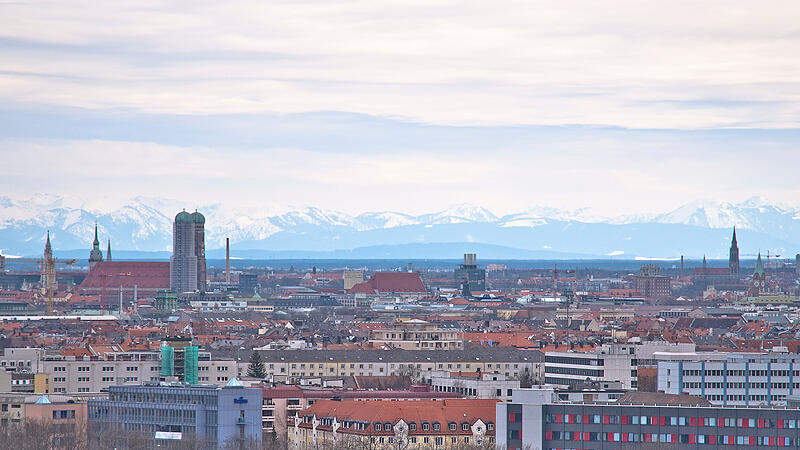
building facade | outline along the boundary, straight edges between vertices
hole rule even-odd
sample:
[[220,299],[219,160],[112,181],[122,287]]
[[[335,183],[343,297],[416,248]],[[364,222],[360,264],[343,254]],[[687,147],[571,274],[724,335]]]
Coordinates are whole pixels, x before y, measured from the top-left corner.
[[614,403],[600,404],[583,403],[575,404],[554,402],[551,391],[519,390],[510,403],[501,403],[496,406],[497,446],[508,449],[532,448],[545,450],[568,449],[595,449],[672,448],[688,449],[798,447],[800,443],[800,409],[776,409],[703,406],[683,406],[679,404],[646,404],[634,405]]
[[[158,381],[163,380],[161,352],[147,351],[119,352],[107,352],[101,355],[89,357],[59,356],[45,355],[44,351],[36,352],[21,352],[28,349],[13,349],[20,351],[12,353],[6,349],[7,355],[0,356],[0,366],[11,369],[12,363],[18,366],[22,362],[26,369],[35,373],[49,375],[49,393],[66,394],[86,394],[104,392],[114,385],[136,385],[148,381]],[[236,376],[237,365],[235,360],[216,359],[212,360],[210,352],[198,352],[197,373],[197,383],[223,385]],[[183,369],[183,360],[179,360],[179,366]],[[29,361],[31,369],[27,369]]]
[[162,439],[196,439],[207,444],[207,448],[215,448],[247,441],[260,443],[262,434],[261,427],[261,389],[244,387],[234,379],[224,387],[210,386],[188,386],[177,383],[155,383],[138,386],[110,386],[108,400],[90,400],[88,404],[89,423],[99,432],[110,431],[117,429],[153,436],[154,443]]
[[391,351],[379,350],[272,350],[260,352],[269,378],[275,379],[288,379],[313,376],[378,376],[410,374],[419,381],[426,380],[437,370],[455,371],[498,372],[509,378],[518,378],[525,373],[535,378],[541,376],[543,367],[543,353],[533,350],[522,350],[511,348],[479,348],[468,350],[441,350],[432,352],[427,350],[395,350]]
[[714,405],[739,406],[785,405],[787,396],[800,394],[800,355],[775,353],[749,354],[705,353],[687,353],[685,354],[658,354],[658,390],[670,394],[686,393],[705,398]]
[[443,400],[422,400],[411,402],[392,402],[376,401],[340,402],[329,400],[320,400],[307,409],[297,412],[290,424],[288,435],[290,449],[323,448],[327,445],[342,445],[347,448],[393,449],[397,448],[418,449],[438,448],[452,449],[493,444],[495,440],[495,405],[498,400],[472,399],[447,399]]
[[545,357],[544,369],[545,375],[545,383],[560,386],[570,386],[580,384],[588,381],[602,384],[620,382],[623,389],[636,389],[638,384],[637,375],[637,361],[635,353],[636,346],[632,344],[609,344],[599,347],[591,352],[546,352]]
[[669,297],[671,293],[671,282],[669,277],[659,274],[659,267],[656,265],[645,265],[640,270],[640,272],[635,281],[635,287],[637,291],[646,297],[651,298],[656,298]]
[[370,330],[369,342],[376,346],[385,345],[404,350],[447,350],[451,349],[460,350],[464,348],[464,335],[460,328],[447,327],[417,319],[397,320],[389,329],[381,330]]
[[502,401],[510,401],[514,389],[520,389],[520,380],[516,378],[511,379],[500,373],[480,372],[446,372],[436,372],[429,378],[428,382],[434,392],[449,393],[456,393],[466,398],[491,399],[498,399]]

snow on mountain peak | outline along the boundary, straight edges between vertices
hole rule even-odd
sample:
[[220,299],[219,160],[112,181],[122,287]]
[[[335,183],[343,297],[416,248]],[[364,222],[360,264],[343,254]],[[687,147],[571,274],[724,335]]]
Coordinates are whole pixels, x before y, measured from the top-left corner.
[[[480,242],[480,230],[492,230],[483,224],[494,224],[494,229],[514,233],[538,233],[557,222],[614,224],[619,226],[641,224],[677,224],[716,229],[737,227],[792,242],[800,232],[800,209],[754,197],[739,203],[697,200],[660,215],[603,217],[592,214],[590,208],[567,210],[538,206],[499,218],[486,208],[468,204],[457,204],[433,213],[414,215],[393,211],[367,212],[354,216],[341,212],[311,206],[289,210],[267,205],[249,206],[226,204],[197,205],[197,209],[206,216],[206,240],[209,249],[222,247],[227,236],[232,242],[253,245],[279,234],[278,241],[285,246],[298,245],[292,236],[310,236],[332,233],[338,236],[352,236],[370,230],[370,245],[388,243],[382,240],[391,230],[417,226],[425,229],[424,233],[413,230],[392,232],[407,239],[429,239],[429,235],[441,225],[482,226],[465,232]],[[43,194],[26,199],[0,198],[0,236],[10,252],[32,254],[37,252],[47,229],[54,231],[54,247],[61,249],[89,248],[93,234],[94,223],[98,222],[102,240],[110,238],[118,249],[145,250],[162,250],[170,248],[172,239],[172,223],[175,213],[183,208],[190,209],[191,204],[169,199],[136,197],[112,209],[93,209],[80,199]],[[552,236],[548,245],[558,239]]]

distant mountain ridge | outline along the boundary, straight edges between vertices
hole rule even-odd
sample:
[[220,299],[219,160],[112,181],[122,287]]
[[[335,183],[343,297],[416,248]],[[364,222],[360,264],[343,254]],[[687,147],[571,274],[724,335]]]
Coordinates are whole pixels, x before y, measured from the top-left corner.
[[[575,257],[674,257],[678,256],[726,258],[731,228],[736,225],[743,256],[762,250],[789,256],[800,251],[800,208],[771,202],[755,197],[740,203],[705,201],[695,201],[669,212],[650,216],[601,217],[593,215],[589,209],[565,210],[547,207],[536,207],[499,217],[482,207],[462,203],[437,212],[415,215],[392,211],[368,212],[356,215],[313,207],[284,211],[213,204],[197,208],[206,216],[206,236],[209,252],[223,247],[225,237],[230,237],[233,250],[253,250],[283,254],[313,254],[346,255],[356,249],[358,255],[386,254],[395,257],[429,257],[451,251],[451,246],[421,245],[469,243],[484,245],[485,257]],[[108,237],[112,242],[112,249],[139,251],[168,251],[171,245],[172,219],[184,204],[174,200],[137,197],[112,210],[97,209],[81,199],[42,194],[22,201],[0,196],[0,251],[10,255],[37,255],[41,253],[45,233],[49,228],[55,250],[90,249],[94,223],[98,223],[103,250]]]

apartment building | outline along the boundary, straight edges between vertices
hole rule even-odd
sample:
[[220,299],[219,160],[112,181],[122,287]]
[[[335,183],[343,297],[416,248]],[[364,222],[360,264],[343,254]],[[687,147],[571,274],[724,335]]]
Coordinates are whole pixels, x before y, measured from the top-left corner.
[[497,399],[504,401],[510,400],[514,389],[520,389],[520,380],[516,378],[507,378],[504,374],[496,372],[461,372],[435,371],[428,380],[433,391],[443,393],[456,393],[466,398]]
[[768,353],[703,353],[657,354],[658,361],[658,390],[670,394],[686,393],[703,397],[715,405],[746,406],[785,405],[787,396],[800,394],[800,355],[776,352]]
[[451,449],[490,444],[495,442],[495,405],[499,400],[475,399],[448,399],[444,400],[422,400],[411,402],[392,402],[376,401],[342,402],[327,400],[319,400],[307,409],[297,412],[290,424],[288,439],[290,449],[318,448],[335,444],[356,448],[393,449],[397,448],[418,449],[438,448]]
[[419,381],[428,379],[434,371],[498,372],[509,378],[518,378],[524,374],[528,374],[535,379],[540,378],[543,372],[543,355],[540,351],[498,347],[466,350],[442,350],[438,351],[418,350],[283,350],[260,351],[269,379],[290,379],[296,377],[335,376],[367,376],[410,375]]
[[305,388],[294,385],[278,385],[276,386],[263,388],[262,424],[264,431],[274,433],[279,436],[286,436],[288,422],[296,413],[309,407],[319,400],[332,399],[339,401],[392,401],[439,400],[449,398],[462,398],[460,394],[444,392],[436,392],[430,389],[426,385],[414,386],[409,390],[352,390]]
[[448,350],[452,349],[459,350],[464,348],[464,336],[460,326],[437,324],[417,319],[408,319],[406,320],[396,320],[388,329],[370,330],[369,342],[375,346],[384,345],[399,349],[410,350]]
[[[135,385],[145,381],[162,381],[161,353],[152,351],[112,352],[105,352],[101,355],[78,357],[74,356],[46,355],[44,351],[30,352],[31,359],[19,359],[22,353],[9,351],[17,349],[6,349],[7,353],[15,355],[9,358],[0,359],[0,366],[5,366],[7,370],[13,367],[19,367],[19,361],[23,362],[25,367],[38,368],[38,372],[49,376],[49,392],[59,394],[72,394],[106,392],[111,385]],[[223,385],[236,376],[237,364],[232,360],[212,360],[210,352],[199,352],[198,360],[198,383]]]
[[554,400],[552,391],[544,389],[522,389],[515,392],[511,402],[496,404],[497,446],[509,449],[535,448],[550,450],[576,448],[596,449],[663,448],[675,448],[686,449],[795,447],[800,446],[800,409],[724,407],[698,403],[690,397],[653,394],[653,401],[639,400],[634,405],[623,402],[601,404],[581,403],[559,403]]
[[105,400],[90,400],[88,404],[88,421],[99,432],[112,432],[118,429],[153,437],[154,444],[159,443],[166,444],[171,440],[196,439],[207,444],[207,448],[216,448],[249,440],[260,443],[262,434],[261,421],[261,389],[244,387],[233,377],[224,387],[210,386],[190,386],[180,383],[163,383],[155,382],[137,386],[113,386],[109,388],[109,398]]

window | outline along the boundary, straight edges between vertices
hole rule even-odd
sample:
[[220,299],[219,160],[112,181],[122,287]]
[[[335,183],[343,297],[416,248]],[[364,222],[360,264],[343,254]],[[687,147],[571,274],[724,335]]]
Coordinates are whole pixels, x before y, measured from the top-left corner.
[[452,422],[450,423],[449,424],[449,428],[451,431],[455,431],[456,429],[456,424]]
[[427,431],[431,428],[430,427],[429,423],[425,422],[422,422],[422,429],[423,431]]
[[487,430],[492,431],[494,430],[494,424],[492,422],[488,422],[487,425]]
[[468,431],[469,429],[469,424],[467,422],[463,422],[462,425],[462,430],[464,431]]
[[410,422],[409,425],[409,431],[416,431],[417,427],[417,426],[415,422]]
[[438,422],[434,422],[433,425],[433,430],[435,431],[439,431],[440,429],[440,424]]

